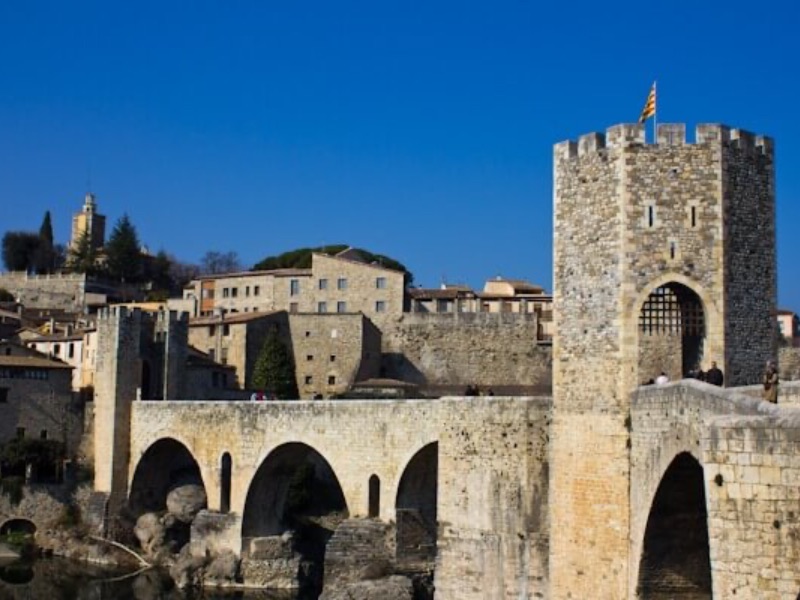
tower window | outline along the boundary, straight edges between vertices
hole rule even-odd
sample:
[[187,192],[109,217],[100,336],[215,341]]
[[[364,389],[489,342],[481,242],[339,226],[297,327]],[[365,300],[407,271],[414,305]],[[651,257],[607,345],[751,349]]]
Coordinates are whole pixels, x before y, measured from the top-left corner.
[[655,209],[653,205],[649,205],[647,208],[647,223],[648,227],[653,227],[655,222]]
[[690,209],[690,215],[691,227],[694,228],[697,226],[697,207],[695,206],[691,206]]

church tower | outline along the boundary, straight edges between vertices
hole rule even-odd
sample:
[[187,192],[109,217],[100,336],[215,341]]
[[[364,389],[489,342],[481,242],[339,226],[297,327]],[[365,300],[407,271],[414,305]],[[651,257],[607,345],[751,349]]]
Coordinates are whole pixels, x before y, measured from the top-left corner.
[[105,240],[105,217],[97,212],[97,206],[94,194],[87,193],[84,200],[84,204],[81,210],[73,215],[70,249],[75,249],[84,234],[88,235],[91,244],[94,249],[98,249],[103,247]]
[[630,508],[630,398],[637,386],[663,372],[671,379],[680,379],[697,363],[707,369],[713,360],[724,370],[726,385],[755,384],[766,360],[775,357],[774,311],[776,300],[776,269],[773,148],[771,139],[719,125],[698,125],[695,143],[686,143],[684,125],[661,124],[655,144],[646,144],[644,125],[620,125],[554,146],[554,279],[553,412],[550,483],[550,598],[631,598],[636,593],[629,582]]

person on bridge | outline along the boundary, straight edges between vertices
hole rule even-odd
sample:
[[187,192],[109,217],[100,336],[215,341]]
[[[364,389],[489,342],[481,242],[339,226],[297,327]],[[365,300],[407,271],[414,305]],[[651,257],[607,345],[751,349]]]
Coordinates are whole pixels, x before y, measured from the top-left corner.
[[723,373],[718,367],[716,362],[712,361],[710,369],[706,372],[705,377],[705,381],[710,384],[718,386],[723,386],[724,377]]
[[764,386],[763,396],[764,400],[777,405],[778,393],[778,387],[779,379],[776,365],[774,361],[771,360],[767,362],[763,378],[763,388]]
[[666,373],[662,371],[655,381],[655,384],[659,385],[663,385],[669,382],[669,378]]

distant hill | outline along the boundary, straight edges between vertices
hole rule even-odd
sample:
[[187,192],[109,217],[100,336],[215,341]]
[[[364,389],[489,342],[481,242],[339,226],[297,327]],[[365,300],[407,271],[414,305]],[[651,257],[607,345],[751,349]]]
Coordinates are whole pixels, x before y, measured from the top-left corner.
[[410,286],[413,282],[413,274],[401,263],[393,258],[378,254],[362,249],[351,248],[347,245],[341,244],[336,244],[310,248],[301,248],[285,252],[279,255],[264,258],[253,266],[252,270],[268,270],[288,268],[310,268],[312,264],[312,253],[319,253],[334,256],[349,249],[358,253],[363,257],[365,263],[370,264],[375,263],[385,267],[403,272],[405,276],[405,285]]

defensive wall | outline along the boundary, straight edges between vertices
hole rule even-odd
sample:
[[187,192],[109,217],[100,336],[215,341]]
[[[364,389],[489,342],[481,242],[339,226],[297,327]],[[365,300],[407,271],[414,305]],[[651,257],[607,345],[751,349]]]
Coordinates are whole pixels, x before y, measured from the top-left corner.
[[383,361],[382,368],[384,376],[423,385],[460,385],[501,386],[513,381],[514,385],[530,388],[549,388],[551,381],[551,346],[537,343],[538,320],[536,314],[488,313],[456,313],[447,314],[425,313],[405,313],[381,324]]

